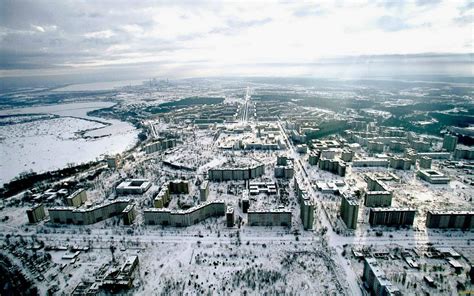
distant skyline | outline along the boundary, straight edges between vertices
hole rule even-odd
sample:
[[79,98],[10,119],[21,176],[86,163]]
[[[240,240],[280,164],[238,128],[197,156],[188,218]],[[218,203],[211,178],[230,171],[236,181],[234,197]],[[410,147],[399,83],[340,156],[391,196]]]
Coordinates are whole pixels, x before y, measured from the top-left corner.
[[[0,78],[38,76],[65,76],[84,75],[128,78],[139,77],[181,77],[277,75],[281,76],[362,75],[371,73],[370,64],[382,64],[402,73],[473,75],[474,31],[474,1],[430,0],[404,1],[319,1],[313,4],[309,3],[265,1],[216,2],[212,1],[136,1],[14,1],[0,0]],[[384,66],[378,71],[390,71]]]

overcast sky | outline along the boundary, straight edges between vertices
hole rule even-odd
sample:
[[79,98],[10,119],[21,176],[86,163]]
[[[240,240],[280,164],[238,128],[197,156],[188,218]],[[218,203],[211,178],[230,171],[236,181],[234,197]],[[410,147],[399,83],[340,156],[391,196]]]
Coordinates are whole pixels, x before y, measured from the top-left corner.
[[383,55],[397,55],[417,61],[427,53],[444,54],[436,57],[438,61],[460,57],[449,55],[463,53],[461,64],[467,62],[472,71],[474,1],[438,0],[403,1],[399,0],[377,1],[321,1],[317,4],[294,2],[241,1],[229,2],[169,1],[14,1],[0,0],[0,77],[48,75],[88,74],[105,70],[139,72],[152,76],[167,76],[264,75],[277,69],[280,76],[308,74],[321,63],[341,62],[340,57],[346,57],[367,63],[383,59]]

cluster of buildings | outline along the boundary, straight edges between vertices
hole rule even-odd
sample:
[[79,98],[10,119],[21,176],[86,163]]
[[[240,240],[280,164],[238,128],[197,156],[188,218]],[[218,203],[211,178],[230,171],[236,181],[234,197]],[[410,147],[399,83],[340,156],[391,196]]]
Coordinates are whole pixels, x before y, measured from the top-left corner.
[[126,260],[120,267],[109,266],[104,266],[101,268],[96,276],[96,280],[89,282],[81,282],[76,286],[71,295],[76,296],[82,296],[86,295],[90,296],[97,295],[103,295],[105,290],[112,293],[132,288],[133,284],[134,276],[139,264],[138,256],[129,256]]
[[174,180],[168,182],[164,184],[153,200],[154,208],[162,208],[166,206],[170,200],[170,194],[189,194],[189,182],[186,180]]
[[440,172],[436,170],[430,169],[422,169],[418,171],[417,172],[417,176],[418,176],[425,181],[430,183],[433,184],[445,184],[449,183],[450,179],[447,176]]

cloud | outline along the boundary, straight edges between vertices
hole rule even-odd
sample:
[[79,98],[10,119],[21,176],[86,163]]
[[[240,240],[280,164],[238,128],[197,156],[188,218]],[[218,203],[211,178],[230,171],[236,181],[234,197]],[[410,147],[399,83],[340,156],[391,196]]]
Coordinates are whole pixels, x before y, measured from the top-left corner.
[[[414,54],[430,52],[453,53],[472,52],[472,29],[469,25],[472,21],[472,6],[470,0],[461,5],[455,1],[387,1],[366,2],[351,1],[321,2],[317,4],[302,4],[295,2],[179,2],[170,3],[148,0],[133,2],[124,0],[110,1],[82,1],[2,0],[0,4],[1,76],[29,74],[40,75],[42,67],[48,73],[66,73],[72,69],[78,71],[140,64],[144,73],[160,67],[167,67],[167,72],[175,69],[181,73],[188,70],[192,73],[210,73],[218,69],[224,71],[234,65],[247,65],[250,74],[252,64],[300,65],[316,63],[322,59],[344,56],[401,54]],[[199,64],[199,69],[190,71]]]

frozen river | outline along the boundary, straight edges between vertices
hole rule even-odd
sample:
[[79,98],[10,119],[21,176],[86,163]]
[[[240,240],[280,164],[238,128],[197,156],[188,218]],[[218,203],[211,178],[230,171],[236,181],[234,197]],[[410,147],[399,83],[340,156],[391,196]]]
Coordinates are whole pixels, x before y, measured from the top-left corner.
[[[113,154],[120,153],[136,144],[139,131],[132,125],[126,122],[87,116],[87,112],[112,106],[113,102],[85,102],[83,103],[73,103],[4,110],[0,110],[0,116],[19,115],[18,123],[0,126],[0,186],[16,177],[22,172],[33,171],[38,173],[65,167],[70,164],[79,164],[100,158],[107,154]],[[38,114],[48,114],[52,117],[38,120]]]

